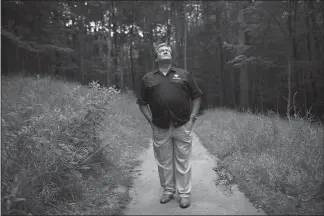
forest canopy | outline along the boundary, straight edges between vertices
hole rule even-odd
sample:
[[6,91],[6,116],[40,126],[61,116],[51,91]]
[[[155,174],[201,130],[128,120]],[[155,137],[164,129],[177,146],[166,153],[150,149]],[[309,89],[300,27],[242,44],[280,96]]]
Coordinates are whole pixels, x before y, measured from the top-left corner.
[[94,80],[105,86],[115,86],[119,89],[131,89],[137,91],[141,77],[156,66],[154,60],[154,45],[161,42],[168,42],[173,48],[174,65],[188,70],[192,74],[204,92],[203,107],[249,108],[254,111],[263,112],[270,110],[283,114],[299,114],[303,116],[313,113],[322,119],[324,107],[324,67],[324,1],[253,1],[248,1],[2,1],[2,75],[20,74],[27,75],[53,76],[86,84]]

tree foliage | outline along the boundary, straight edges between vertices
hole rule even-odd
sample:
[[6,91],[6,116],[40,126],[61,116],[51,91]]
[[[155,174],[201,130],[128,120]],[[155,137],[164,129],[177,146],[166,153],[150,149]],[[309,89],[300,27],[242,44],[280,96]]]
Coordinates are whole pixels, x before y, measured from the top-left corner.
[[284,114],[291,113],[291,107],[302,107],[300,112],[306,115],[310,111],[321,117],[324,104],[323,92],[324,88],[324,47],[323,43],[324,35],[324,3],[320,1],[244,1],[128,1],[52,1],[48,2],[30,1],[4,1],[2,5],[2,41],[3,53],[2,74],[22,73],[32,75],[37,74],[57,76],[70,80],[76,80],[84,84],[97,79],[101,84],[122,89],[128,88],[137,91],[139,81],[144,74],[155,67],[153,47],[157,42],[168,42],[173,47],[174,65],[185,68],[192,73],[205,93],[203,107],[223,106],[232,108],[249,107],[254,110],[263,111],[269,109]]

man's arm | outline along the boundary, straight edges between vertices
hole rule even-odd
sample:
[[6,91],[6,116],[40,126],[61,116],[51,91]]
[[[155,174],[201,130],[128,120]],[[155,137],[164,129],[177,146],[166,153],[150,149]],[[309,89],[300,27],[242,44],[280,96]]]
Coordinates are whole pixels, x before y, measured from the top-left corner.
[[141,111],[144,116],[148,121],[151,125],[152,120],[152,116],[149,108],[148,103],[147,91],[145,83],[145,79],[143,77],[141,83],[140,87],[140,91],[138,96],[137,103],[139,106],[140,111]]
[[139,108],[142,113],[147,120],[151,125],[152,122],[152,116],[148,105],[139,105]]
[[190,118],[190,119],[193,123],[196,119],[196,115],[197,117],[200,108],[201,102],[201,96],[198,97],[194,99],[192,104],[193,106]]
[[190,119],[193,123],[196,119],[197,114],[198,115],[201,103],[201,99],[203,94],[202,90],[199,88],[197,84],[193,79],[190,73],[188,75],[188,84],[190,92],[190,93],[192,100],[192,106],[193,106],[190,118]]
[[197,116],[200,108],[201,102],[201,97],[198,97],[194,99],[193,102],[193,106],[191,115],[196,116]]
[[142,78],[142,80],[140,88],[140,92],[137,101],[137,105],[138,103],[139,108],[144,116],[148,122],[152,125],[152,114],[149,106],[148,105],[147,89],[146,87],[144,78]]

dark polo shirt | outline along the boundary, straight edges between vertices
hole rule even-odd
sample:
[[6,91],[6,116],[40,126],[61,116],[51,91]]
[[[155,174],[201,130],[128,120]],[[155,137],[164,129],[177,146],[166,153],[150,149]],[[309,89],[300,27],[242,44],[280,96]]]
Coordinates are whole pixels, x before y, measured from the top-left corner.
[[191,109],[191,103],[190,101],[202,95],[203,93],[197,85],[188,71],[179,68],[171,67],[166,76],[157,69],[148,73],[142,78],[140,92],[138,96],[137,103],[141,105],[149,105],[152,115],[152,122],[157,126],[161,128],[169,128],[170,121],[173,122],[174,126],[178,127],[186,123],[190,119]]

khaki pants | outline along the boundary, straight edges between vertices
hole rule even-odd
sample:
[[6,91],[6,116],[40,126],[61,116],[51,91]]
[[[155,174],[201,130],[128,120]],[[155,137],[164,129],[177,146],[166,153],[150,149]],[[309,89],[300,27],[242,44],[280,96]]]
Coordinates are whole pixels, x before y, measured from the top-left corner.
[[192,150],[192,123],[187,122],[185,125],[175,128],[171,123],[169,129],[163,129],[153,125],[153,147],[155,159],[157,163],[158,167],[160,182],[164,194],[174,194],[177,190],[179,197],[188,197],[190,196],[192,184],[191,179],[191,172],[192,160],[191,156]]

